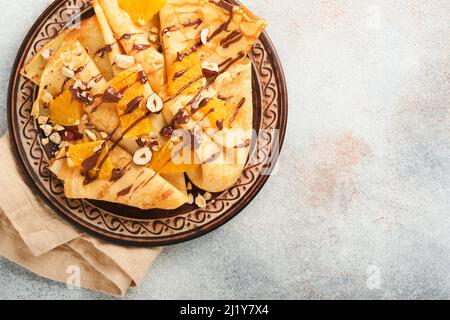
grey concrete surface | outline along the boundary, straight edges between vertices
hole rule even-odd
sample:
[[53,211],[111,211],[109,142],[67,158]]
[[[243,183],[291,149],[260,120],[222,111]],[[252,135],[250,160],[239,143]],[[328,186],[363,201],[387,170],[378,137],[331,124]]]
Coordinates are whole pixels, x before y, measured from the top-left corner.
[[[241,215],[219,230],[203,238],[165,249],[140,288],[130,291],[127,299],[190,299],[233,298],[289,299],[308,298],[349,299],[450,298],[450,113],[450,43],[450,1],[438,0],[359,0],[244,0],[246,4],[270,22],[268,31],[278,50],[286,72],[290,98],[289,128],[279,170],[256,199]],[[3,9],[0,14],[0,109],[4,126],[7,81],[14,56],[25,33],[48,2],[44,0],[0,0]],[[5,260],[0,258],[0,298],[87,299],[105,299],[111,297],[83,290],[70,291],[63,285],[44,280]]]

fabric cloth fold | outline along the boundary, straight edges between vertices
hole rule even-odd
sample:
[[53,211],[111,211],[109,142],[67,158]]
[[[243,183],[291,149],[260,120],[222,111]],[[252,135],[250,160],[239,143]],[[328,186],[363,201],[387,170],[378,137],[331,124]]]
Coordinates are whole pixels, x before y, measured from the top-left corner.
[[22,178],[11,150],[8,136],[4,135],[0,140],[0,219],[0,255],[18,264],[43,277],[60,282],[110,294],[124,296],[130,287],[139,286],[148,270],[161,252],[162,248],[144,248],[128,247],[110,243],[93,237],[82,232],[64,220],[38,200]]

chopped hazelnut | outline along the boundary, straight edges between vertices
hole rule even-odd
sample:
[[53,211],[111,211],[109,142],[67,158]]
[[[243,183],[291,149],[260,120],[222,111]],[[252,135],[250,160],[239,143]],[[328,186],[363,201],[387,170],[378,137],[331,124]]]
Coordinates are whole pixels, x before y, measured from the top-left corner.
[[53,127],[52,126],[48,124],[43,124],[45,125],[41,125],[40,127],[43,131],[45,136],[48,137],[52,132],[53,131]]
[[58,145],[61,143],[61,139],[62,140],[60,135],[58,134],[60,133],[55,132],[53,133],[49,136],[49,140],[55,144]]
[[203,45],[206,45],[208,41],[209,36],[209,32],[210,32],[209,28],[206,28],[201,31],[201,41]]
[[41,141],[41,142],[43,146],[48,145],[49,141],[49,138],[43,138]]
[[209,201],[210,200],[212,199],[212,194],[210,192],[206,192],[204,195],[205,200]]
[[39,125],[43,125],[47,123],[49,118],[50,117],[39,116],[37,119],[37,121]]
[[92,141],[97,141],[97,136],[92,131],[87,129],[87,130],[84,131],[84,132],[88,138]]
[[132,56],[124,55],[120,54],[115,57],[115,62],[117,66],[123,69],[127,69],[134,65],[135,63],[135,58]]
[[196,197],[195,202],[195,204],[200,208],[205,208],[206,206],[206,202],[205,198],[201,195],[200,194]]

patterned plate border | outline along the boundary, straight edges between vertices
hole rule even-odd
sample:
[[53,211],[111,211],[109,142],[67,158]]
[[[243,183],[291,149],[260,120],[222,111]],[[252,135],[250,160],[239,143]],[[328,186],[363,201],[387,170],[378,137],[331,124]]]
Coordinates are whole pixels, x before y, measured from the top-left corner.
[[36,125],[30,115],[31,107],[37,93],[37,87],[30,81],[20,76],[19,72],[25,62],[46,43],[56,36],[74,16],[71,8],[80,8],[79,14],[83,17],[93,15],[90,0],[57,0],[49,6],[37,20],[26,36],[17,55],[11,74],[8,91],[8,124],[13,150],[27,182],[45,202],[49,207],[66,219],[91,233],[122,244],[142,246],[164,246],[192,240],[216,229],[232,219],[239,213],[254,199],[268,179],[276,163],[284,140],[287,124],[288,103],[286,83],[281,64],[273,45],[267,34],[263,33],[252,49],[250,55],[253,65],[254,106],[255,110],[254,126],[260,132],[254,140],[249,162],[238,182],[223,193],[214,195],[215,203],[211,203],[204,209],[187,206],[172,212],[157,210],[142,212],[142,217],[127,213],[133,209],[120,206],[107,206],[83,199],[66,199],[62,185],[47,169],[48,159],[40,142]]

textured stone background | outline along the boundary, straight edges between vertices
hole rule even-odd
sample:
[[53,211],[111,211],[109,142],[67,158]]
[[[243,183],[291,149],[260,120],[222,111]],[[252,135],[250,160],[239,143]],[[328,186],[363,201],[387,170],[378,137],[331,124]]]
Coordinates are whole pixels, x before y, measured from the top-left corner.
[[[371,298],[450,298],[450,130],[450,43],[450,1],[438,0],[370,0],[245,0],[249,7],[270,22],[269,33],[277,47],[286,72],[290,97],[290,118],[287,138],[281,159],[280,169],[253,203],[237,218],[219,230],[199,240],[166,249],[153,268],[141,288],[131,291],[127,298],[183,298],[187,299],[232,298]],[[0,107],[4,126],[7,82],[15,54],[27,30],[49,2],[44,0],[1,0],[0,25]],[[70,291],[63,285],[44,280],[0,257],[0,298],[110,298],[103,295],[82,290]]]

